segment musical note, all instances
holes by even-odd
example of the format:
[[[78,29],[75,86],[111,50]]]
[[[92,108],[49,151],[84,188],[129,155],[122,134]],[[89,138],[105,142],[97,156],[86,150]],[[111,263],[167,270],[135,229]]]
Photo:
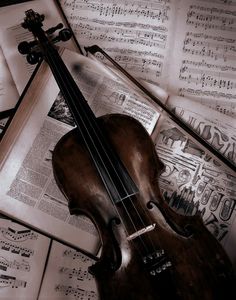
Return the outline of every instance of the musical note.
[[[33,255],[34,253],[34,251],[26,247],[17,246],[11,243],[4,241],[1,240],[0,243],[0,249],[14,253],[25,257],[29,257]]]
[[[5,287],[17,288],[21,287],[26,288],[27,282],[22,280],[20,280],[13,276],[10,276],[1,274],[0,277],[0,288],[7,288]]]
[[[214,64],[208,64],[204,61],[200,62],[195,62],[187,60],[183,60],[182,65],[180,69],[179,78],[180,79],[189,83],[193,83],[200,86],[202,88],[207,87],[211,87],[220,89],[233,90],[235,89],[236,85],[235,75],[233,75],[233,72],[236,72],[236,68],[229,66],[221,66]],[[224,72],[229,69],[229,73]],[[203,67],[207,67],[204,70]]]
[[[98,298],[97,294],[93,291],[89,291],[82,289],[78,286],[74,287],[65,285],[58,285],[55,287],[55,291],[58,292],[59,292],[66,296],[73,296],[74,299],[83,300],[87,299],[88,300],[94,300],[98,299]]]
[[[34,232],[29,229],[20,230],[16,230],[9,227],[7,228],[9,229],[3,228],[5,227],[0,227],[0,231],[5,238],[12,241],[16,241],[20,242],[25,241],[28,239],[36,240],[38,238],[38,234]]]
[[[168,13],[169,7],[166,3],[170,4],[168,0],[164,1],[160,0],[153,2],[147,2],[146,5],[142,5],[142,3],[138,1],[134,3],[124,2],[121,4],[119,4],[113,0],[114,1],[105,1],[101,2],[97,0],[92,1],[94,2],[83,1],[79,1],[68,3],[67,1],[64,5],[65,8],[72,10],[77,10],[84,11],[88,10],[92,13],[99,13],[99,16],[113,18],[122,16],[126,16],[128,18],[136,17],[138,18],[140,17],[152,20],[154,19],[162,22],[162,23],[168,20]]]
[[[199,33],[187,32],[183,44],[183,52],[196,56],[200,56],[212,58],[217,61],[222,59],[224,62],[231,61],[235,61],[236,57],[236,49],[235,45],[236,41],[235,39],[220,37],[222,36],[215,36]]]
[[[235,17],[235,13],[236,12],[223,9],[221,9],[214,7],[204,7],[196,5],[191,5],[188,12],[187,17],[186,24],[193,26],[196,28],[213,29],[225,31],[230,31],[235,32],[236,30],[236,26],[234,26],[236,22]]]
[[[103,27],[98,25],[94,26],[95,25],[84,25],[81,23],[71,25],[75,33],[81,36],[86,37],[86,39],[95,41],[97,40],[100,42],[112,42],[136,45],[141,45],[149,47],[156,47],[164,49],[166,47],[167,35],[165,34],[141,30],[137,30],[133,28],[131,29]]]
[[[233,100],[236,98],[236,95],[235,95],[231,93],[227,93],[215,91],[195,89],[191,88],[180,88],[178,93],[180,96],[184,96],[189,97],[189,98],[198,100],[199,102],[212,108],[222,113],[233,117],[236,116],[236,105]]]
[[[76,268],[78,269],[74,268],[60,267],[59,269],[59,273],[66,275],[71,279],[73,277],[74,277],[78,280],[93,280],[93,276],[88,272],[87,268],[85,269],[81,268],[83,267]]]
[[[0,257],[0,269],[4,271],[7,271],[8,268],[15,269],[17,270],[29,272],[30,271],[30,267],[29,262],[23,259],[22,262],[16,261],[17,260],[11,261],[10,261],[3,257]]]
[[[66,257],[68,257],[73,259],[77,259],[85,263],[88,262],[93,261],[87,256],[86,256],[82,253],[72,249],[67,249],[63,252],[63,256]]]

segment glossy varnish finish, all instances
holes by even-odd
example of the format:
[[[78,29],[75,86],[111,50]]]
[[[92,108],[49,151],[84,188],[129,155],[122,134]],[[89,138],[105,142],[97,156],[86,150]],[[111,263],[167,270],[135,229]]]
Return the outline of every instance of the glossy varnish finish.
[[[53,153],[53,165],[55,178],[60,188],[68,199],[70,212],[74,214],[84,214],[90,217],[98,229],[102,244],[102,254],[100,260],[91,268],[91,272],[95,275],[101,300],[186,299],[192,300],[207,299],[215,300],[220,299],[235,299],[231,295],[233,282],[232,267],[229,260],[221,246],[218,242],[204,226],[199,216],[181,216],[171,210],[161,196],[158,186],[158,175],[163,167],[157,156],[151,139],[144,128],[136,121],[130,117],[119,115],[108,115],[98,119],[99,125],[107,138],[121,159],[139,189],[139,193],[116,204],[109,197],[80,136],[76,129],[70,132],[60,140]],[[127,237],[146,226],[155,224],[153,229],[129,241]],[[154,253],[160,253],[164,251],[163,255],[147,268],[144,260]]]

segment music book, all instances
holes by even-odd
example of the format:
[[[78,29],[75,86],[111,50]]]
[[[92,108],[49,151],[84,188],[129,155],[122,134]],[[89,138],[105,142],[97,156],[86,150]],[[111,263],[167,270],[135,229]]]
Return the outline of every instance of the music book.
[[[20,299],[43,300],[49,299],[53,300],[72,299],[98,299],[96,284],[92,275],[88,273],[88,267],[95,263],[96,259],[93,257],[59,242],[49,238],[42,234],[0,215],[0,229],[1,233],[0,240],[0,249],[1,253],[0,262],[0,279],[1,285],[0,294],[0,298],[6,300]]]

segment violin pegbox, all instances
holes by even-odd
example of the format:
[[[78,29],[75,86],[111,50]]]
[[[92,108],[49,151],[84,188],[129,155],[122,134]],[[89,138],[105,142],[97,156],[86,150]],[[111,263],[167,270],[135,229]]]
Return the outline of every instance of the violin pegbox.
[[[21,42],[18,46],[18,50],[22,55],[26,55],[27,62],[31,64],[35,64],[39,62],[43,57],[42,49],[41,45],[38,40],[38,35],[42,32],[46,34],[47,38],[44,43],[48,43],[54,44],[60,41],[64,42],[68,40],[72,37],[72,33],[70,29],[62,27],[65,26],[61,23],[44,31],[42,29],[45,16],[34,11],[31,9],[25,12],[26,17],[24,18],[24,22],[20,25],[26,29],[33,33],[36,39],[30,42],[26,41]],[[53,34],[58,30],[60,30],[57,36]]]
[[[32,31],[43,26],[43,24],[42,22],[44,21],[45,17],[42,13],[40,16],[40,14],[36,12],[31,9],[30,9],[26,11],[25,10],[25,15],[24,22],[21,24],[23,28],[28,29],[30,31]]]

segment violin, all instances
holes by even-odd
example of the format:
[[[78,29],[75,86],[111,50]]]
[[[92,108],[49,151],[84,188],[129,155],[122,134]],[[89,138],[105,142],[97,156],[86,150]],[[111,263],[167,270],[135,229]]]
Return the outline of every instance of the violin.
[[[198,300],[209,300],[236,299],[233,295],[233,287],[234,279],[232,265],[222,246],[205,227],[199,215],[189,216],[180,215],[171,209],[162,197],[158,184],[158,177],[164,166],[158,157],[153,143],[149,135],[140,123],[131,117],[119,114],[111,114],[96,118],[53,44],[42,27],[43,16],[29,9],[24,20],[23,27],[29,29],[36,38],[41,55],[49,65],[76,123],[76,128],[63,136],[54,149],[52,160],[54,174],[57,184],[67,199],[69,209],[71,214],[85,214],[92,220],[98,231],[101,241],[102,249],[100,259],[88,270],[95,276],[100,300],[161,300],[165,299]],[[28,52],[29,60],[35,60],[36,54],[29,51],[30,45],[24,42],[19,45],[19,51],[24,54]],[[65,40],[71,34],[62,31],[60,39]]]

